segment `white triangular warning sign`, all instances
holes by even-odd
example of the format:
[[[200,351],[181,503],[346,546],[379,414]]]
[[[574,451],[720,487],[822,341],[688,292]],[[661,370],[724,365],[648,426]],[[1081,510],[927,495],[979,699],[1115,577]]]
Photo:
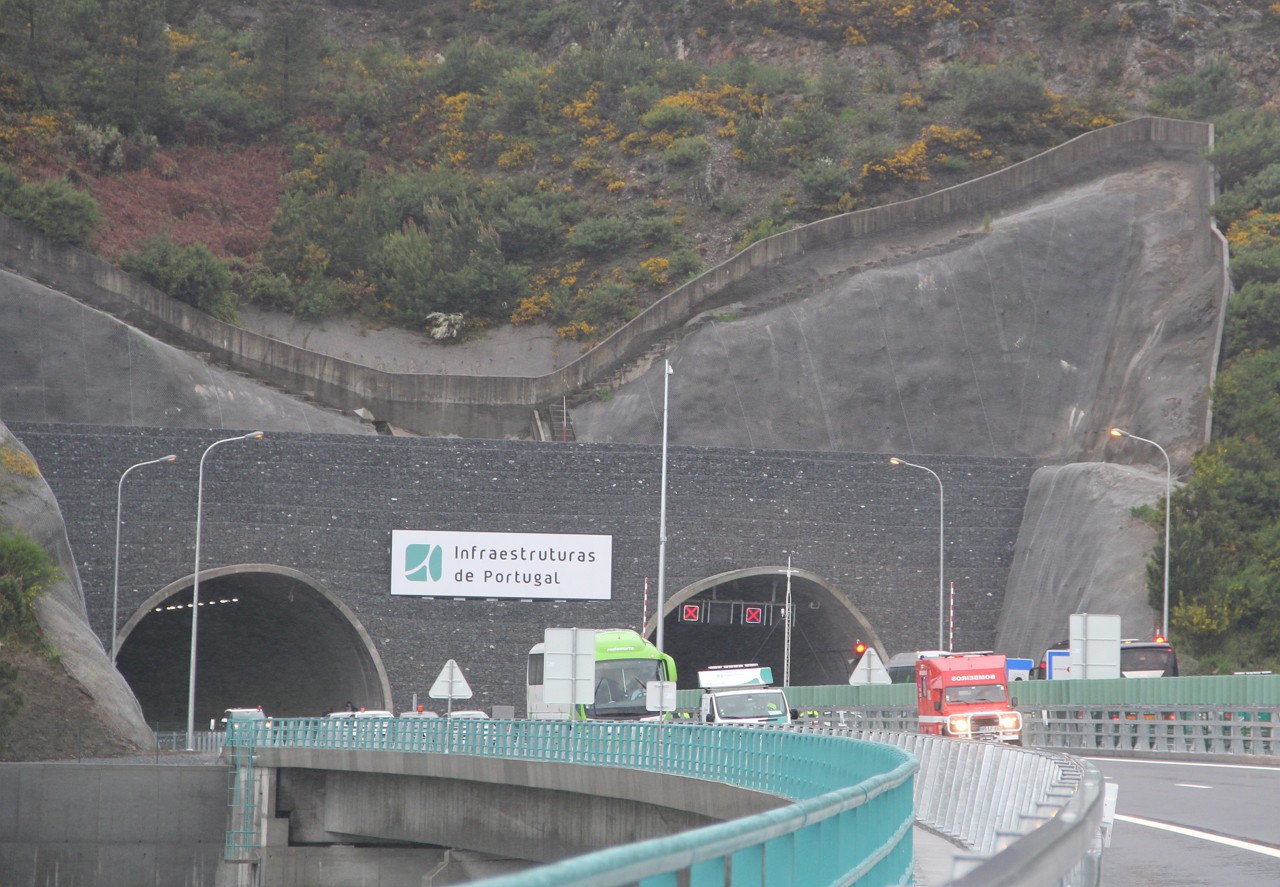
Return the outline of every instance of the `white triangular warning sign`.
[[[891,682],[888,672],[875,648],[869,646],[855,667],[848,681],[850,685],[867,684],[887,684]]]
[[[435,699],[468,699],[472,698],[472,692],[460,668],[454,659],[448,660],[428,693],[429,697]]]

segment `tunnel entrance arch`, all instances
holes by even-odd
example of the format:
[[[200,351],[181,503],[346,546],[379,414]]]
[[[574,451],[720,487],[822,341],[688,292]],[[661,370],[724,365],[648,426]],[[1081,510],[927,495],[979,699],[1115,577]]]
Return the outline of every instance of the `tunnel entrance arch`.
[[[201,728],[229,707],[261,706],[271,716],[316,716],[351,705],[373,709],[391,709],[390,681],[375,645],[352,611],[317,580],[297,570],[270,564],[240,564],[201,571],[194,723]],[[191,626],[192,576],[187,576],[164,587],[145,601],[123,626],[118,644],[118,667],[135,694],[149,723],[161,730],[185,728],[188,703]]]
[[[781,684],[784,676],[785,644],[785,609],[788,567],[782,566],[761,566],[722,573],[690,584],[670,597],[664,604],[664,651],[676,659],[680,689],[697,687],[697,671],[711,665],[751,662],[772,667],[775,683]],[[861,610],[820,576],[805,570],[790,568],[791,599],[795,617],[792,627],[791,662],[791,685],[802,686],[844,684],[849,678],[853,645],[860,640],[875,648],[883,658],[885,647]],[[657,615],[646,622],[646,637],[655,637]]]

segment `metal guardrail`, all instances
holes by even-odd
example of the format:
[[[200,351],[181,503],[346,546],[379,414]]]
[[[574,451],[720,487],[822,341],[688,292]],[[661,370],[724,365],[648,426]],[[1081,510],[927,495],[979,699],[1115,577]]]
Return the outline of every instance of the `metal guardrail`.
[[[223,746],[224,734],[220,732],[208,731],[197,731],[192,734],[192,748],[188,749],[187,741],[189,735],[184,731],[157,731],[155,735],[157,751],[169,751],[220,752]]]
[[[677,883],[691,887],[756,884],[783,887],[908,884],[912,875],[913,778],[919,764],[904,750],[843,736],[805,734],[789,730],[673,724],[598,722],[360,719],[280,719],[230,726],[225,738],[235,766],[245,748],[333,748],[472,755],[629,768],[718,781],[787,798],[794,803],[768,812],[657,839],[596,852],[509,876],[477,882],[488,887],[668,887]]]
[[[1140,705],[1121,708],[1100,708],[1096,706],[1059,706],[1024,709],[1024,735],[1027,743],[1039,746],[1091,752],[1138,752],[1155,755],[1189,755],[1280,756],[1280,711],[1273,707],[1249,706],[1209,706],[1173,709],[1163,706]]]
[[[1083,705],[1022,705],[1024,744],[1035,748],[1094,752],[1137,752],[1156,755],[1222,755],[1280,757],[1280,707],[1269,705],[1133,705],[1092,703]],[[875,707],[830,709],[806,719],[802,723],[849,728],[857,732],[878,730],[914,733],[917,729],[916,708],[903,706],[879,706]]]

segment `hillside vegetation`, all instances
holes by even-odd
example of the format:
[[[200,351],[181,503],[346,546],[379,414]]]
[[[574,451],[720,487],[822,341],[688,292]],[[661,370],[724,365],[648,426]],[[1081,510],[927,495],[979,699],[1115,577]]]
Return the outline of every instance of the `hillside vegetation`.
[[[1232,246],[1236,287],[1215,401],[1215,437],[1174,500],[1171,576],[1174,638],[1212,669],[1280,667],[1280,455],[1280,107],[1276,106],[1280,4],[1265,2],[1080,2],[1072,0],[713,0],[701,3],[445,0],[198,2],[191,0],[0,0],[0,208],[57,238],[93,249],[179,298],[234,323],[239,304],[466,337],[495,324],[550,323],[586,348],[683,281],[756,240],[821,217],[919,194],[1006,165],[1087,130],[1145,113],[1215,120],[1224,193],[1216,211]],[[1152,595],[1161,593],[1162,549],[1150,561]],[[1149,516],[1163,523],[1163,502]]]

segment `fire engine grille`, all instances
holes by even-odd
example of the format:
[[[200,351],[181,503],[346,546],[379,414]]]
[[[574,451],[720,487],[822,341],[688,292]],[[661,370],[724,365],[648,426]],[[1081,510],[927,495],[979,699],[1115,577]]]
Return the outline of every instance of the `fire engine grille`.
[[[1000,729],[1000,721],[998,713],[989,715],[978,715],[970,717],[970,729],[972,734],[994,733],[998,733]]]

